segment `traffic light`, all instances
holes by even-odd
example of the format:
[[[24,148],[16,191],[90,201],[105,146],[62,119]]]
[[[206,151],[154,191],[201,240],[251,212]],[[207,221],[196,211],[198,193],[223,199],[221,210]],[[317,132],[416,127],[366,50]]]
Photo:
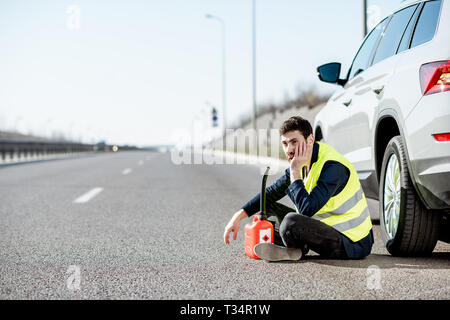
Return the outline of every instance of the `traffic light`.
[[[213,107],[212,110],[212,125],[213,127],[217,127],[218,126],[218,122],[217,111],[215,107]]]

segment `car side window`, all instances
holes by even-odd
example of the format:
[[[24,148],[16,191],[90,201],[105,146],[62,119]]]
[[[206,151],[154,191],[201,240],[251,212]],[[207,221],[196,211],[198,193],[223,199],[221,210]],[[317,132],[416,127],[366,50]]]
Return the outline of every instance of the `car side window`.
[[[416,26],[413,37],[411,43],[411,48],[417,46],[426,42],[430,40],[434,37],[439,16],[440,9],[441,5],[441,0],[436,0],[425,3]]]
[[[416,9],[406,28],[405,32],[404,32],[398,48],[397,53],[399,53],[408,49],[409,49],[410,39],[411,41],[411,36],[413,32],[415,24],[416,24],[417,18],[420,13],[420,5],[417,5]]]
[[[364,42],[361,46],[353,61],[349,74],[348,80],[353,78],[360,73],[365,70],[369,67],[380,36],[385,26],[389,19],[390,18],[386,18],[378,24],[371,32],[366,38]]]
[[[395,13],[386,28],[383,34],[374,58],[373,65],[383,60],[392,56],[396,53],[399,43],[407,25],[411,18],[417,6],[418,5],[413,5],[399,11]]]

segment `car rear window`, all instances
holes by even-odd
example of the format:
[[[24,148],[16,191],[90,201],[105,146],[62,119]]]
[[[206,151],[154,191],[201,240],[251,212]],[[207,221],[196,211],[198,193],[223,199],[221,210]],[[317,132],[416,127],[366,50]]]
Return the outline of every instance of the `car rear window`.
[[[421,13],[415,29],[411,44],[411,48],[419,45],[431,40],[434,36],[439,16],[440,9],[441,5],[441,0],[433,0],[435,1],[430,1],[425,4]]]
[[[391,20],[385,29],[384,34],[380,42],[374,58],[373,64],[374,64],[392,56],[396,53],[399,43],[407,25],[411,18],[417,6],[418,5],[413,5],[399,11],[395,13]]]
[[[416,9],[412,17],[409,22],[400,42],[399,47],[397,53],[399,53],[403,51],[408,49],[410,44],[411,36],[413,32],[416,22],[421,10],[419,5],[417,5]]]

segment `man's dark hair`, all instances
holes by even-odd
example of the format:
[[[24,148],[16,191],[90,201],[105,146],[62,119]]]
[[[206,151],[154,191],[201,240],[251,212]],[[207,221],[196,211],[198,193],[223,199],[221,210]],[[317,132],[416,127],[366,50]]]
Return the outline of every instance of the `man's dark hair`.
[[[308,120],[305,119],[299,116],[293,116],[286,120],[282,125],[279,130],[280,135],[282,135],[288,132],[298,130],[303,135],[306,140],[311,133],[312,135],[312,127]]]

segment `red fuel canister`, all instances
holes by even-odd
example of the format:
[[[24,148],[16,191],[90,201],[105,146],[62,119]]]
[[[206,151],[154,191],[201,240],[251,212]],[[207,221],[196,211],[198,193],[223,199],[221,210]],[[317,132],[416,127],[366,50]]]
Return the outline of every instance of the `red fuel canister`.
[[[255,215],[253,218],[253,222],[246,224],[245,229],[245,251],[246,255],[252,258],[256,259],[260,259],[254,252],[254,248],[257,244],[265,242],[269,243],[273,243],[274,231],[272,223],[266,220],[260,220],[260,215]]]
[[[252,258],[256,259],[260,259],[254,252],[254,248],[257,244],[265,242],[269,243],[273,243],[274,235],[274,231],[273,224],[267,220],[266,209],[266,193],[265,195],[267,178],[270,167],[267,167],[263,177],[261,192],[260,197],[260,214],[253,217],[253,222],[246,224],[244,231],[245,235],[245,243],[244,243],[246,255]]]

